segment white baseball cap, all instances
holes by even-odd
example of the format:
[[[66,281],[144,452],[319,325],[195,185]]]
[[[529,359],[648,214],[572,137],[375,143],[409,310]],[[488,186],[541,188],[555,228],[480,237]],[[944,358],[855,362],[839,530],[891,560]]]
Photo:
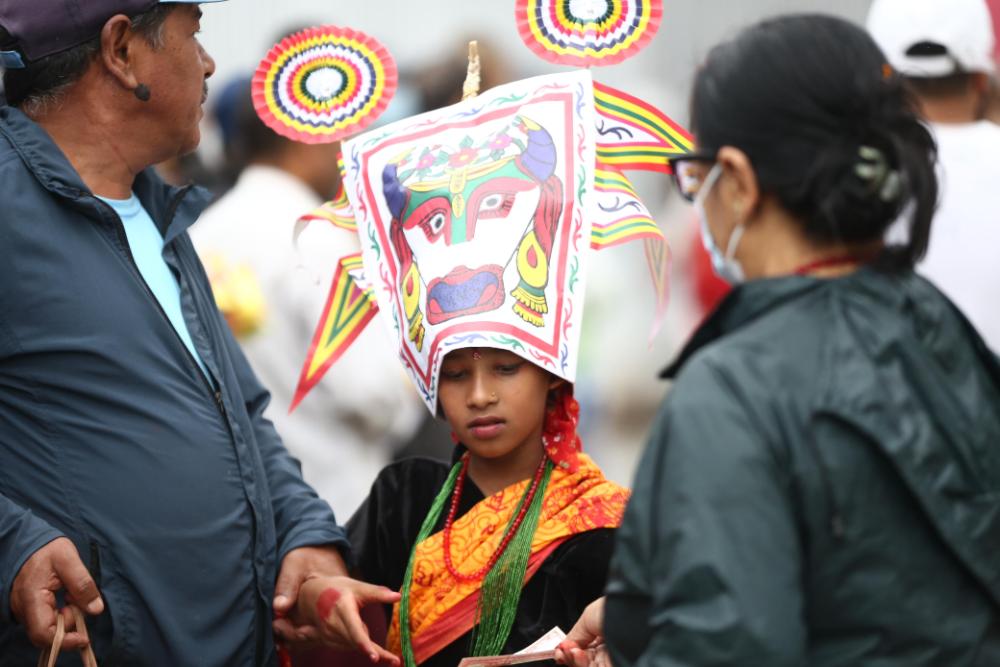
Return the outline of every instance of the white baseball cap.
[[[867,28],[886,56],[891,66],[904,76],[933,78],[947,76],[961,71],[991,73],[995,71],[993,56],[995,41],[990,12],[985,0],[873,0],[867,19]],[[926,43],[943,47],[944,53],[913,54],[913,46]]]

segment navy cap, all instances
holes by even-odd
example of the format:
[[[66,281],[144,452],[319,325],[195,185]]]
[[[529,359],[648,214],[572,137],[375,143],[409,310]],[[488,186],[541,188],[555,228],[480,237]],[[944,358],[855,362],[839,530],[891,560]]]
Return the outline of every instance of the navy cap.
[[[0,66],[9,69],[23,68],[29,63],[80,45],[97,36],[109,18],[118,14],[122,14],[133,17],[165,2],[199,4],[206,2],[218,2],[224,0],[0,0]]]

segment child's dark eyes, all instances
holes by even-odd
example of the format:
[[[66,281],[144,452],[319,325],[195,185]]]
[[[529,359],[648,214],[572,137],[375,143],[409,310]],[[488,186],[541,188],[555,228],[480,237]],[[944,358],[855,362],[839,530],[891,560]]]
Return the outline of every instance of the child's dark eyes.
[[[469,370],[465,369],[452,369],[442,368],[440,375],[440,379],[448,381],[455,381],[465,379],[469,374]],[[498,364],[494,366],[494,372],[499,375],[509,376],[517,374],[524,362],[516,362],[507,364]]]

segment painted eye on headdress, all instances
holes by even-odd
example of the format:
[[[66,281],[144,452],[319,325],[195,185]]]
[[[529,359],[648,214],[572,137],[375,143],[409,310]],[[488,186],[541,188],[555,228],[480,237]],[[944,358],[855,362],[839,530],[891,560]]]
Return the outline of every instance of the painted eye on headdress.
[[[441,237],[449,223],[451,215],[450,201],[444,197],[438,196],[423,202],[407,216],[403,217],[402,224],[403,229],[420,229],[429,241],[434,242]]]
[[[478,211],[477,217],[481,219],[492,218],[506,217],[513,205],[516,196],[514,193],[502,192],[498,192],[486,196],[481,200]]]
[[[503,195],[496,193],[484,198],[480,207],[480,212],[490,211],[499,209],[503,205],[504,199]]]
[[[446,222],[446,216],[441,212],[437,212],[428,218],[427,223],[427,227],[432,235],[436,235],[440,234],[444,227]]]

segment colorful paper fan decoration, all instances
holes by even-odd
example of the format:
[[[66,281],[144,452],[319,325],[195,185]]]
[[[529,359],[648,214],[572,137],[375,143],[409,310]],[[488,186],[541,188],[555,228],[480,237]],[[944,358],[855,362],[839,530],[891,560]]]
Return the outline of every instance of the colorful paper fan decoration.
[[[662,0],[517,0],[515,11],[519,33],[529,48],[545,60],[559,64],[586,67],[616,64],[640,51],[655,34],[662,17]]]
[[[304,30],[284,39],[270,51],[260,64],[253,78],[253,100],[256,111],[266,125],[283,136],[303,143],[331,143],[363,129],[378,117],[391,100],[397,86],[397,68],[389,52],[374,38],[355,30],[333,26],[323,26]]]

